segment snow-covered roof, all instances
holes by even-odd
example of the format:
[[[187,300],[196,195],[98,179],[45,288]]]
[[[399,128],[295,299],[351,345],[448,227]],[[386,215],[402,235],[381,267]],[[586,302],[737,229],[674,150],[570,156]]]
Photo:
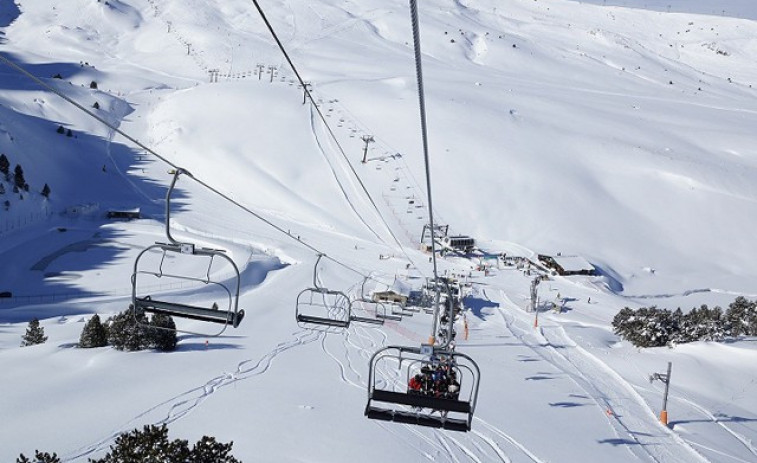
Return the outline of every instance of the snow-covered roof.
[[[571,256],[557,255],[552,257],[557,264],[566,272],[574,272],[594,270],[594,266],[581,256],[573,255]]]

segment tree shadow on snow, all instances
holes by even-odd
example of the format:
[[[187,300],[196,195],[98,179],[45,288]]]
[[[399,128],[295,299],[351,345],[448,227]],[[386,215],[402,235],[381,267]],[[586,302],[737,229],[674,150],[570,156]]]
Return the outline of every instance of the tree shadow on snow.
[[[20,10],[16,4],[14,0],[6,0],[3,5],[0,9],[0,28],[5,28],[12,24],[20,15]],[[4,35],[5,35],[4,31],[0,31],[0,44],[5,43]]]
[[[757,423],[757,418],[748,418],[736,416],[732,416],[720,414],[721,415],[717,415],[715,420],[709,419],[684,420],[670,421],[668,425],[672,428],[680,424],[681,425],[695,423]]]
[[[630,439],[616,438],[606,439],[596,441],[601,444],[609,444],[614,446],[627,445],[640,445],[640,443],[636,441]]]
[[[65,87],[60,87],[64,84],[70,86],[70,79],[85,73],[91,79],[92,73],[99,74],[93,67],[80,63],[55,62],[37,63],[27,63],[18,58],[16,54],[5,52],[0,52],[2,57],[16,64],[29,73],[55,88],[65,91]],[[0,90],[14,90],[33,91],[42,89],[39,84],[3,62],[0,65]]]
[[[555,402],[553,403],[549,403],[549,405],[553,407],[568,408],[580,407],[590,405],[585,403],[571,402]]]
[[[67,121],[54,121],[17,112],[9,107],[0,105],[0,115],[10,136],[5,151],[13,163],[13,153],[9,149],[31,145],[40,155],[66,158],[66,162],[55,163],[47,172],[44,165],[26,173],[32,189],[40,191],[48,175],[55,177],[50,198],[44,203],[51,213],[50,217],[34,226],[48,227],[47,231],[19,246],[0,252],[0,292],[9,292],[13,296],[0,298],[0,322],[17,322],[40,318],[87,313],[85,309],[68,307],[60,302],[84,297],[103,296],[124,296],[130,293],[129,270],[124,275],[123,284],[117,288],[99,287],[90,280],[97,275],[97,270],[123,263],[124,253],[131,250],[128,240],[132,235],[126,231],[103,226],[114,223],[106,215],[106,211],[139,208],[141,217],[165,221],[164,200],[171,177],[166,175],[165,181],[155,181],[138,174],[146,163],[159,162],[128,145],[70,127],[75,135],[69,136],[56,134],[59,126],[68,126]],[[42,90],[37,84],[0,62],[0,90]],[[81,66],[67,63],[19,64],[36,76],[79,72]],[[172,213],[186,209],[188,195],[178,187],[172,198]],[[10,227],[10,233],[20,234],[32,226]],[[0,52],[5,57],[18,62],[12,55]],[[71,212],[72,206],[86,211]],[[86,275],[88,282],[81,281]]]
[[[188,343],[178,343],[176,349],[177,352],[184,352],[207,351],[215,350],[234,349],[241,349],[241,346],[237,344],[226,343],[212,342],[208,342],[207,346],[204,342],[192,342]]]

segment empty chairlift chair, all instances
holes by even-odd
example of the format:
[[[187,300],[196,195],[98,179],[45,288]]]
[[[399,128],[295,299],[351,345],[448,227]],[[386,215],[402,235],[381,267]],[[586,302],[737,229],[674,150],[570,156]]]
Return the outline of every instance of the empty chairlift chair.
[[[365,414],[368,418],[458,431],[470,431],[477,400],[480,374],[477,364],[467,355],[430,346],[414,347],[389,346],[377,351],[371,359],[369,368],[368,397]]]
[[[155,243],[139,253],[135,261],[131,278],[133,311],[135,316],[141,312],[159,314],[222,325],[217,333],[203,333],[182,329],[176,331],[207,336],[216,336],[221,334],[227,326],[238,327],[244,316],[244,310],[239,310],[240,273],[234,261],[222,250],[196,247],[193,243],[183,243],[172,238],[170,230],[170,202],[172,193],[179,176],[188,172],[182,169],[176,169],[166,197],[166,233],[169,243]],[[214,302],[208,307],[198,306],[185,301],[197,299],[199,294],[204,298],[220,297],[220,302]],[[215,277],[221,270],[214,271],[214,262],[225,261],[228,265],[223,279]],[[153,294],[143,294],[144,287],[153,290]],[[161,297],[154,294],[156,287],[160,291]]]
[[[352,319],[352,312],[350,299],[344,292],[326,289],[317,284],[317,267],[324,254],[319,254],[314,267],[313,287],[304,289],[298,294],[296,302],[296,319],[299,326],[310,329],[337,328],[343,329],[348,327]]]
[[[138,255],[132,276],[132,303],[135,313],[143,312],[168,315],[175,317],[213,323],[223,325],[215,335],[221,334],[227,326],[238,327],[244,316],[244,311],[238,308],[240,277],[236,264],[222,251],[204,248],[196,248],[186,243],[179,245],[158,243],[147,248]],[[206,271],[204,276],[182,274],[165,272],[163,266],[167,256],[175,257],[174,254],[180,254],[190,258],[199,264],[202,257],[207,258],[207,268],[203,262],[202,268]],[[183,293],[194,285],[209,296],[220,295],[221,302],[215,302],[208,307],[203,307],[183,302],[188,297]],[[215,281],[211,275],[210,269],[216,256],[229,262],[232,273],[227,281]],[[159,298],[154,295],[141,295],[140,281],[144,282],[147,277],[153,278],[156,284],[146,286],[152,288],[156,286],[169,289]],[[161,251],[160,263],[157,268],[152,270],[145,269],[141,262],[146,254],[155,250]],[[171,287],[184,287],[185,291],[180,292],[170,291]],[[180,330],[197,334],[208,335],[208,333]]]
[[[352,310],[351,321],[373,324],[383,325],[386,318],[387,320],[387,310],[385,305],[377,301],[375,301],[365,296],[365,283],[369,277],[365,277],[361,286],[361,291],[359,297],[351,301]],[[355,314],[357,310],[361,310],[366,316],[360,316]]]

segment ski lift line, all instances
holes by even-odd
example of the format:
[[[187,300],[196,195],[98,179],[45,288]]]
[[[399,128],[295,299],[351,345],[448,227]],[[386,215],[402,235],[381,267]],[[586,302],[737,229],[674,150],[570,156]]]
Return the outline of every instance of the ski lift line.
[[[48,84],[19,65],[0,54],[0,61],[32,80],[45,89],[55,94],[126,139],[146,152],[154,156],[176,170],[182,169],[167,158],[161,155],[138,140],[88,109],[52,86]],[[184,173],[201,186],[248,213],[269,226],[317,254],[323,254],[323,257],[361,276],[365,276],[364,273],[345,263],[324,253],[315,247],[303,241],[297,236],[272,222],[261,215],[205,182],[184,170]]]
[[[258,0],[251,0],[261,17],[285,59],[291,68],[303,90],[306,97],[311,103],[311,111],[315,110],[335,144],[338,150],[345,160],[355,178],[376,212],[379,218],[392,238],[402,251],[406,258],[416,267],[418,266],[407,253],[399,239],[394,233],[381,213],[375,201],[350,161],[345,151],[312,94],[293,62],[285,48],[259,4]]]

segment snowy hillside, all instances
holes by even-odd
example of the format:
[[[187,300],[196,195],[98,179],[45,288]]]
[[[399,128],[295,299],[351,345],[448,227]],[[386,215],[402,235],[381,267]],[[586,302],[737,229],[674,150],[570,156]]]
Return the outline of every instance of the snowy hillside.
[[[611,320],[621,308],[726,306],[738,296],[756,299],[757,150],[753,133],[757,122],[757,6],[746,0],[550,0],[419,0],[435,218],[454,234],[470,234],[486,253],[536,259],[537,254],[581,255],[600,271],[597,277],[554,277],[538,286],[541,302],[562,304],[562,313],[528,312],[531,275],[496,259],[450,256],[439,260],[440,273],[461,275],[468,284],[467,336],[456,347],[481,366],[480,393],[471,433],[457,433],[365,419],[369,358],[383,345],[419,346],[430,334],[432,316],[423,312],[381,326],[353,324],[341,334],[299,329],[294,316],[298,292],[312,285],[317,252],[327,254],[318,269],[318,283],[359,298],[365,276],[372,279],[364,290],[384,289],[399,280],[414,286],[433,273],[429,256],[418,249],[428,215],[409,9],[406,1],[267,1],[260,4],[318,105],[309,102],[251,0],[7,0],[0,6],[0,152],[23,169],[28,189],[13,192],[13,178],[0,176],[0,283],[0,303],[0,461],[14,461],[20,452],[55,451],[68,463],[102,456],[120,433],[147,424],[169,423],[171,436],[194,440],[205,434],[234,443],[234,455],[244,461],[561,462],[586,461],[757,462],[757,351],[753,338],[638,350],[612,333]],[[75,348],[84,323],[94,312],[106,317],[126,309],[131,301],[131,277],[139,252],[165,237],[165,196],[176,166],[191,172],[178,181],[170,227],[178,239],[225,251],[239,269],[244,323],[218,337],[199,321],[179,326],[208,335],[181,335],[176,353]],[[208,285],[148,281],[145,290],[208,306],[225,296]],[[164,265],[172,271],[234,282],[232,268],[169,258]],[[658,422],[663,385],[648,378],[663,371],[673,361],[668,428]],[[41,346],[18,347],[28,321],[38,316],[50,340]],[[138,210],[139,220],[108,220],[107,212]],[[80,106],[75,106],[20,72],[16,65]],[[146,262],[160,268],[162,255],[152,252]]]

